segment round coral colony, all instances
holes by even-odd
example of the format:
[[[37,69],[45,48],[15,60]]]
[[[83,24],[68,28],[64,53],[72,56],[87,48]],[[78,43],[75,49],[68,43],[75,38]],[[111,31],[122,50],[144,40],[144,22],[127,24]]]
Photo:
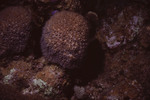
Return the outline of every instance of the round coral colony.
[[[0,58],[2,55],[9,54],[15,54],[20,53],[24,51],[27,45],[30,34],[31,22],[31,11],[26,8],[19,6],[14,6],[3,9],[0,13]]]
[[[81,63],[84,57],[85,53],[88,43],[88,33],[89,31],[88,24],[85,18],[81,15],[77,13],[69,11],[60,11],[51,17],[46,23],[43,29],[43,31],[41,41],[41,47],[43,55],[49,62],[53,63],[58,64],[64,68],[70,69],[77,68]]]

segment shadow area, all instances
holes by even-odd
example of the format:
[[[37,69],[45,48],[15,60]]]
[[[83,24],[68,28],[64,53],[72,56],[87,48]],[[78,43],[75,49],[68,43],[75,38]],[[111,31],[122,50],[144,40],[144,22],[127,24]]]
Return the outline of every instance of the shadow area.
[[[87,49],[86,56],[85,54],[85,59],[79,68],[74,70],[69,71],[69,73],[71,77],[71,78],[74,82],[74,84],[83,85],[85,85],[90,81],[94,79],[100,74],[104,71],[104,61],[105,59],[104,52],[101,47],[101,46],[98,41],[99,40],[93,40],[89,45]]]

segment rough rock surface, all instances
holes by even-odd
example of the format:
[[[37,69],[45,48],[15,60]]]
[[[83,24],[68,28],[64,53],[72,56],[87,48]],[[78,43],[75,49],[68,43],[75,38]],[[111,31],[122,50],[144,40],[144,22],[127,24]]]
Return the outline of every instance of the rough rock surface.
[[[125,7],[124,9],[120,11],[119,12],[117,8],[114,8],[110,9],[106,12],[108,16],[109,14],[108,18],[102,20],[102,26],[98,29],[97,33],[97,37],[101,42],[105,43],[106,46],[111,49],[114,48],[127,44],[135,39],[142,29],[144,22],[145,21],[147,16],[146,17],[147,12],[146,12],[145,8],[141,7],[138,6],[140,5],[133,5],[131,6]],[[120,13],[115,14],[111,12],[118,12]]]
[[[57,97],[64,97],[64,92],[66,87],[66,90],[69,85],[69,77],[65,74],[64,70],[60,69],[58,66],[54,65],[47,65],[44,58],[35,59],[31,56],[26,59],[27,58],[22,58],[19,60],[13,61],[9,63],[7,68],[1,68],[2,76],[3,76],[1,81],[0,82],[1,83],[8,85],[16,89],[22,94],[26,96],[27,95],[39,95],[45,98],[49,97],[50,98],[54,97],[55,95],[55,99]]]

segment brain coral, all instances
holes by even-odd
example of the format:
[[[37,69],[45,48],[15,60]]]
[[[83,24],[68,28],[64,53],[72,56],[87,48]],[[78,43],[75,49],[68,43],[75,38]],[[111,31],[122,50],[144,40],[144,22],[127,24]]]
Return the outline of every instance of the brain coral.
[[[27,44],[27,41],[30,35],[31,19],[31,11],[28,10],[22,7],[18,6],[14,7],[10,7],[6,8],[0,12],[0,56],[5,55],[3,54],[9,53],[13,54],[15,53],[19,53],[23,51],[24,51],[25,48]]]
[[[84,17],[76,13],[68,11],[62,11],[57,13],[53,16],[47,21],[45,27],[43,28],[43,32],[41,40],[41,46],[43,54],[50,62],[58,64],[65,68],[71,69],[78,66],[83,58],[85,53],[84,53],[87,47],[88,41],[88,32],[89,30],[87,22],[84,18]]]

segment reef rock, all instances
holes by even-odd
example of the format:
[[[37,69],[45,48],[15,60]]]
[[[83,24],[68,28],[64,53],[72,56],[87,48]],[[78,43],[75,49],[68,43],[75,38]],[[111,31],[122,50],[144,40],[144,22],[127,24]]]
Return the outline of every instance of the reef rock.
[[[146,19],[146,9],[145,11],[144,7],[140,7],[136,5],[133,6],[128,6],[123,9],[124,10],[118,11],[117,10],[119,9],[115,8],[111,9],[111,13],[112,12],[119,12],[116,14],[112,14],[114,13],[107,14],[111,17],[106,17],[106,18],[102,20],[102,27],[101,25],[97,32],[97,36],[98,40],[109,48],[111,49],[114,48],[119,47],[128,43],[134,40],[139,34],[142,29],[143,24]],[[109,9],[106,13],[109,13],[110,11]]]

